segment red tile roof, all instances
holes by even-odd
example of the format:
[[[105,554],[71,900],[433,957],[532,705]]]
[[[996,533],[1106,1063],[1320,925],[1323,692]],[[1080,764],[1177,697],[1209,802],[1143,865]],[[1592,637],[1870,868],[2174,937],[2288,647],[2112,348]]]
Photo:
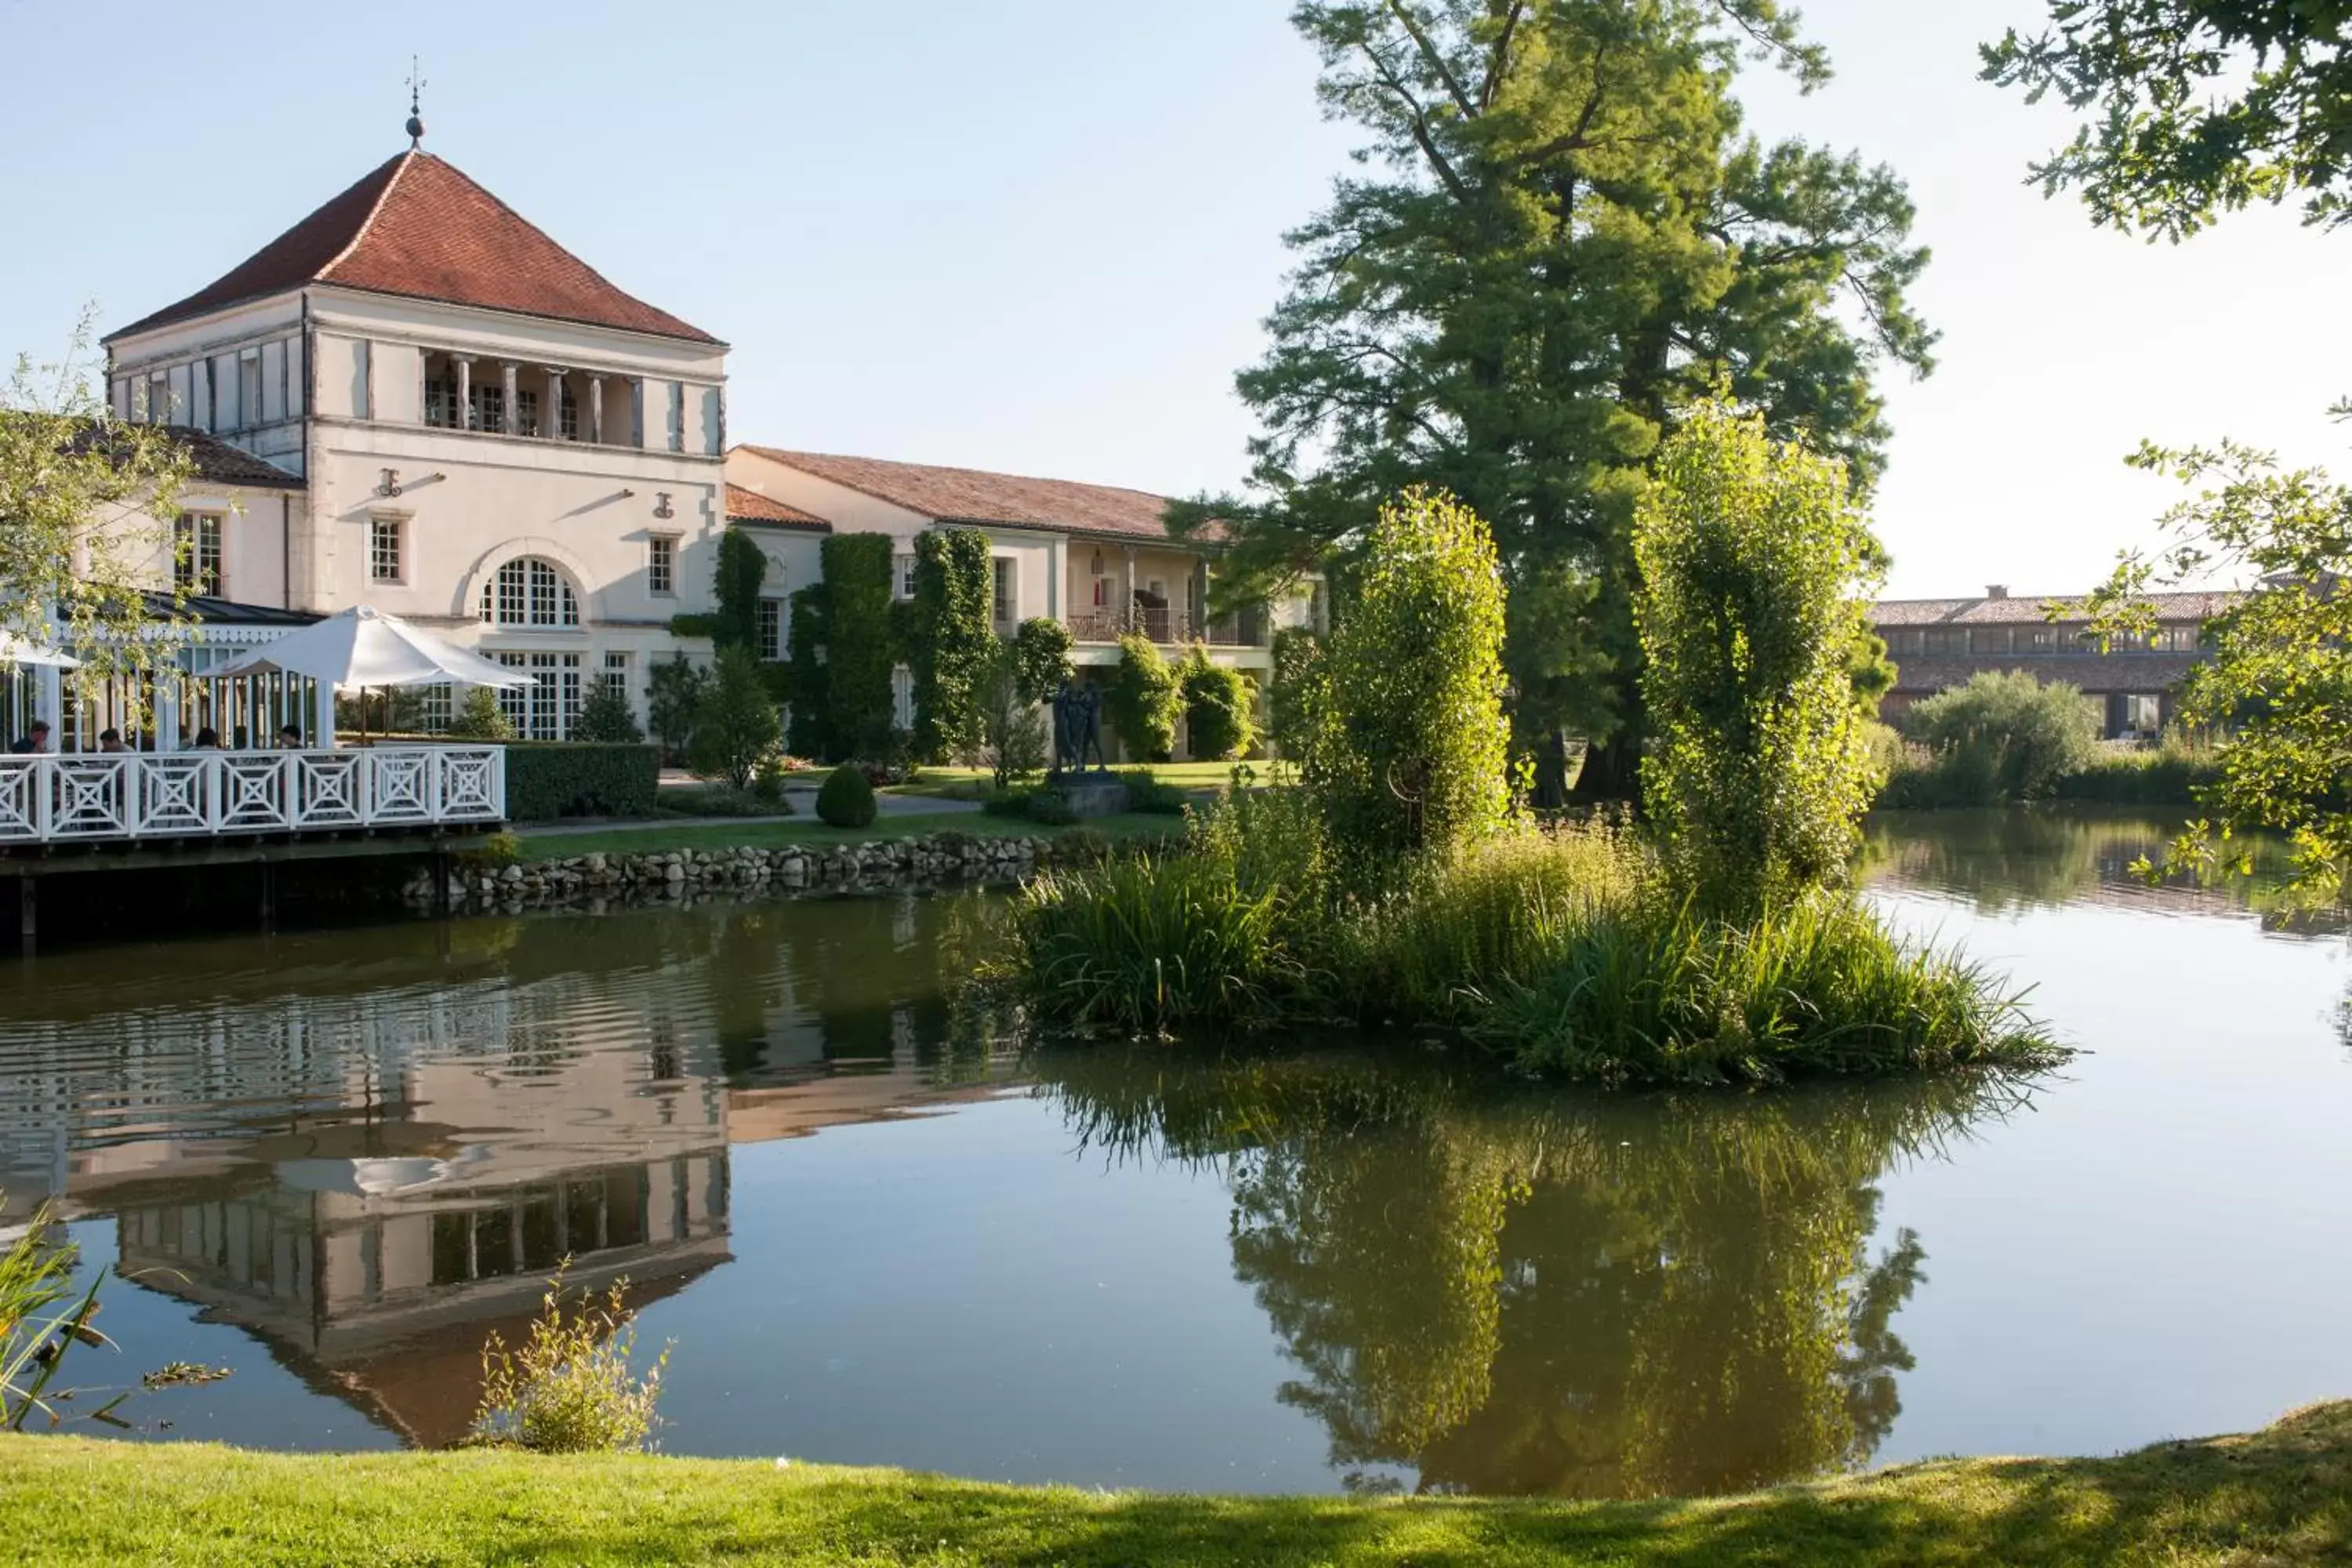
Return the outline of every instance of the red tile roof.
[[[189,478],[198,482],[241,488],[303,489],[304,479],[217,437],[192,426],[173,425],[163,427],[169,437],[187,452],[190,461]],[[84,421],[69,437],[73,450],[84,452],[103,447],[126,455],[128,448],[121,446],[137,430],[152,427],[127,426],[118,421]]]
[[[826,532],[833,532],[832,524],[825,520],[730,482],[725,488],[726,513],[728,520]]]
[[[1169,498],[1123,488],[851,457],[791,451],[747,445],[744,450],[908,510],[937,522],[1013,525],[1076,532],[1170,539],[1165,521]],[[1213,528],[1202,537],[1219,537]]]
[[[1958,598],[1879,601],[1872,606],[1871,620],[1876,626],[1965,626],[2041,623],[2049,619],[2045,606],[2055,599],[2064,618],[2084,618],[2087,614],[2080,599],[2039,595],[2011,595],[2000,597],[1977,596]],[[2222,614],[2244,596],[2236,591],[2154,593],[2144,596],[2162,621],[2203,621]]]
[[[107,342],[316,282],[710,343],[719,340],[624,292],[459,171],[436,155],[412,150],[390,159],[202,290],[110,334]]]

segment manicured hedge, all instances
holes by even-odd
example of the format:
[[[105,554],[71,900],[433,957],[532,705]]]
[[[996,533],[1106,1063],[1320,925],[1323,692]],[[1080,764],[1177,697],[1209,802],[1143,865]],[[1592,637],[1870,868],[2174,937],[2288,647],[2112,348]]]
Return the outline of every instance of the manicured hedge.
[[[507,745],[507,816],[510,821],[541,821],[577,816],[632,816],[650,815],[656,805],[660,749],[651,744],[524,742]]]

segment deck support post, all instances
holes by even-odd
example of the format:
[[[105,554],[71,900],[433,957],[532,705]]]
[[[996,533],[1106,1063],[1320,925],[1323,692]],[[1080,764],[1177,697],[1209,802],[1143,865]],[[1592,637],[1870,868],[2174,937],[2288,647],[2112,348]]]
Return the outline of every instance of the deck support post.
[[[261,930],[266,933],[274,932],[276,911],[275,861],[264,858],[259,863],[260,881],[259,914]]]
[[[452,873],[451,857],[446,847],[436,847],[432,856],[432,871],[434,881],[434,908],[436,917],[446,921],[452,913],[450,884]]]
[[[35,955],[37,944],[37,879],[31,874],[18,876],[20,935],[23,957],[29,959]]]

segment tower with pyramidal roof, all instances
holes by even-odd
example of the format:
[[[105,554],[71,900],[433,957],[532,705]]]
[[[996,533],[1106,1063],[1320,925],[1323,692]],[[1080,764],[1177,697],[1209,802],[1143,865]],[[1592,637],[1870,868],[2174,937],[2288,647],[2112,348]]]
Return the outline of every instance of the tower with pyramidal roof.
[[[725,342],[625,291],[422,142],[424,126],[412,105],[411,143],[206,285],[108,336],[110,395],[118,417],[181,425],[247,455],[273,482],[231,489],[204,478],[182,499],[193,588],[243,605],[330,614],[360,603],[398,615],[540,679],[505,700],[524,735],[563,737],[594,681],[616,680],[641,709],[646,669],[684,645],[670,630],[674,616],[709,611],[717,536],[725,526]],[[779,592],[792,563],[776,553]]]

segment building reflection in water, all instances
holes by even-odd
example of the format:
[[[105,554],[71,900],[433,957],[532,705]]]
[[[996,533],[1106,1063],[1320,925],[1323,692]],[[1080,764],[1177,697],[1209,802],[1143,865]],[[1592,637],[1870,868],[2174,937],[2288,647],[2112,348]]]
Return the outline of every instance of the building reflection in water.
[[[222,970],[211,947],[150,952],[135,977],[97,953],[55,962],[0,1032],[0,1185],[19,1218],[46,1198],[67,1218],[115,1217],[121,1267],[139,1283],[253,1332],[295,1373],[420,1445],[462,1438],[478,1401],[485,1334],[523,1332],[558,1262],[587,1288],[625,1277],[638,1306],[677,1292],[729,1259],[730,1143],[804,1135],[827,1126],[913,1114],[940,1102],[992,1090],[1005,1063],[949,1072],[940,1059],[936,978],[906,962],[930,948],[908,912],[879,900],[868,905],[751,905],[655,920],[469,921],[448,946],[415,930],[325,934],[279,942],[267,968]]]

